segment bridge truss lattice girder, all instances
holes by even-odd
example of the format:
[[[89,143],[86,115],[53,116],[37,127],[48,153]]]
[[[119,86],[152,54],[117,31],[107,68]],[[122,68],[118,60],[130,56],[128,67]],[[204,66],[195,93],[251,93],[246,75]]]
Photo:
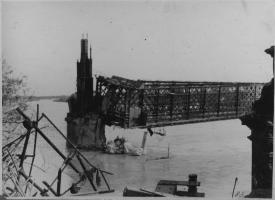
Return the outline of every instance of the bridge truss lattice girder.
[[[97,77],[96,98],[101,99],[108,97],[107,121],[109,125],[117,125],[126,128],[143,128],[192,123],[207,121],[230,119],[236,118],[250,111],[253,102],[260,97],[261,90],[264,84],[260,83],[241,83],[219,82],[195,82],[141,81],[134,81],[115,77],[113,78]]]

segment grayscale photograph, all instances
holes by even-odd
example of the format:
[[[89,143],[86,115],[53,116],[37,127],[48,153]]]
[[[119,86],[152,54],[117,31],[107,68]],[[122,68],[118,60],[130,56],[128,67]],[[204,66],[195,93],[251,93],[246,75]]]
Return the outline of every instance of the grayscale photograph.
[[[126,1],[122,0],[58,1],[1,1],[2,96],[2,198],[24,197],[31,198],[51,197],[94,198],[156,197],[175,198],[220,198],[233,199],[256,198],[272,198],[273,164],[274,71],[275,0],[134,0]]]

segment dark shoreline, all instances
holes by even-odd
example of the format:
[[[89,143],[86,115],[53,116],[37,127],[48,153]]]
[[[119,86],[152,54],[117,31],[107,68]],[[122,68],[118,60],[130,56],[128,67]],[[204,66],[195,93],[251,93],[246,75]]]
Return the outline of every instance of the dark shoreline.
[[[33,96],[28,98],[30,102],[33,101],[48,100],[52,100],[56,102],[67,102],[67,100],[69,96],[63,95],[59,95],[61,96]]]

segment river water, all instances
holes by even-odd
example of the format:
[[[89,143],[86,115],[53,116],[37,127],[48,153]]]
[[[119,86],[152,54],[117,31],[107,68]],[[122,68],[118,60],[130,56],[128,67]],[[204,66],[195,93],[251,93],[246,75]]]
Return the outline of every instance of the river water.
[[[238,177],[235,193],[241,196],[249,193],[251,186],[251,143],[246,137],[251,133],[246,126],[242,126],[240,120],[226,120],[222,121],[165,127],[166,136],[153,135],[151,138],[148,134],[146,145],[146,155],[141,156],[115,155],[105,154],[101,152],[83,151],[83,153],[89,160],[92,164],[105,170],[114,173],[114,175],[108,175],[107,178],[112,188],[115,189],[115,193],[103,194],[106,196],[122,196],[122,192],[125,187],[136,189],[142,188],[147,190],[154,191],[158,181],[162,179],[175,180],[187,180],[189,174],[196,173],[201,184],[197,191],[201,192],[205,192],[206,197],[231,197],[235,178]],[[40,112],[44,112],[66,135],[66,125],[65,118],[68,111],[68,107],[67,103],[57,102],[50,100],[43,100],[29,103],[34,111],[37,103],[40,105]],[[38,165],[50,173],[50,168],[58,168],[62,165],[62,160],[41,137],[38,137],[38,154],[41,156],[37,160]],[[123,129],[115,127],[106,127],[106,134],[107,140],[113,139],[117,136],[123,136],[128,141],[137,146],[141,145],[143,134],[145,130],[139,129]],[[47,127],[42,130],[61,150],[64,154],[68,154],[64,139],[51,127]],[[68,176],[63,180],[62,185],[70,184],[75,181],[76,175],[68,166],[64,173]],[[90,192],[94,192],[87,181],[81,189],[80,193]],[[40,127],[48,125],[45,120],[41,120]],[[169,147],[169,159],[159,159],[157,158],[167,156]],[[56,170],[52,170],[52,176],[56,176]],[[103,185],[102,190],[107,189]],[[48,174],[44,176],[49,178]]]

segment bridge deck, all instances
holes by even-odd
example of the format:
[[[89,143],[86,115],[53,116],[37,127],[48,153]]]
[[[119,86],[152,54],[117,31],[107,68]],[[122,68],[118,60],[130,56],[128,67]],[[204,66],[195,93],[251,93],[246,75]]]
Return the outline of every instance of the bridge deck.
[[[103,99],[108,103],[107,116],[107,124],[112,125],[116,125],[125,128],[140,128],[164,126],[220,120],[237,118],[245,113],[250,111],[253,102],[260,97],[260,93],[263,86],[263,83],[246,83],[214,82],[202,82],[148,81],[135,81],[117,77],[107,78],[101,76],[97,77],[96,96],[97,102],[104,102]]]

